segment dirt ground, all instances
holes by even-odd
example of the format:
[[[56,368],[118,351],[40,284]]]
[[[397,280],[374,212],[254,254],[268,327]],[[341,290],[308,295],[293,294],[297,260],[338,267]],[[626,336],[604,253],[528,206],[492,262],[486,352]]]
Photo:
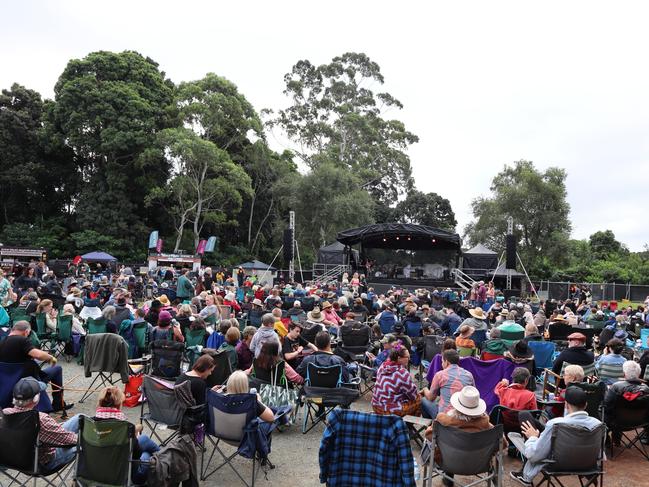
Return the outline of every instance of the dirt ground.
[[[305,435],[301,433],[300,426],[296,424],[282,432],[273,434],[271,460],[277,468],[269,471],[266,479],[263,475],[256,481],[259,486],[280,486],[294,485],[307,487],[320,485],[319,477],[318,451],[323,428],[321,424]],[[613,487],[632,487],[649,486],[649,461],[645,460],[638,452],[628,450],[619,457],[606,462],[605,485]],[[59,363],[64,367],[64,382],[68,391],[65,396],[66,402],[74,402],[75,406],[69,413],[93,415],[95,409],[96,395],[92,396],[82,404],[78,402],[82,394],[80,390],[89,386],[92,379],[84,377],[83,368],[74,362],[67,363],[62,359]],[[200,484],[210,486],[237,486],[242,484],[231,469],[226,466]],[[520,485],[509,478],[509,471],[520,469],[520,461],[505,457],[505,475],[502,486],[507,487]],[[245,473],[244,479],[250,474],[251,461],[240,458],[234,461],[240,472]],[[369,396],[365,397],[353,404],[352,408],[363,411],[370,411]],[[135,423],[139,423],[140,407],[125,410],[128,419]],[[578,486],[579,482],[575,479],[568,479],[566,486]],[[419,450],[413,442],[413,453],[418,456]],[[434,479],[433,486],[441,485],[440,480]]]

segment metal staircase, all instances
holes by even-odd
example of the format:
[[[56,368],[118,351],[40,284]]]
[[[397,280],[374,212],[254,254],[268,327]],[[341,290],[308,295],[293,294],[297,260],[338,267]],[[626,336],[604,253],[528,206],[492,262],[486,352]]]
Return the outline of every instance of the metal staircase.
[[[313,264],[312,270],[313,274],[313,281],[322,282],[340,281],[343,273],[347,272],[351,274],[351,266],[347,265],[316,264]]]
[[[469,291],[476,282],[476,281],[459,269],[455,268],[456,269],[452,269],[451,274],[453,277],[455,283],[461,288],[465,291]]]

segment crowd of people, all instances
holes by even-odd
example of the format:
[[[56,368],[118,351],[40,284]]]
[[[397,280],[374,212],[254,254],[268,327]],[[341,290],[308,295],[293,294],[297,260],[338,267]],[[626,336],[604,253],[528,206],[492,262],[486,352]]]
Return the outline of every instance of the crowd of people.
[[[518,411],[543,411],[539,417],[521,415],[521,429],[508,439],[510,449],[519,448],[525,459],[522,468],[510,474],[521,485],[530,485],[549,453],[552,427],[559,423],[577,424],[593,429],[603,418],[612,433],[609,442],[619,444],[615,410],[619,396],[649,402],[649,388],[643,380],[649,360],[649,343],[639,343],[641,329],[649,328],[648,305],[614,310],[593,301],[585,288],[564,301],[530,299],[506,301],[491,283],[478,283],[468,292],[418,289],[412,292],[395,288],[385,293],[376,293],[359,274],[346,275],[338,282],[324,283],[263,285],[240,269],[233,275],[203,267],[199,273],[161,268],[142,280],[153,292],[138,299],[133,289],[138,280],[127,267],[113,273],[101,267],[91,270],[76,269],[64,279],[59,279],[42,264],[27,266],[19,276],[0,276],[0,326],[4,325],[1,312],[19,309],[31,319],[14,322],[0,346],[0,362],[26,362],[34,360],[50,363],[50,367],[25,372],[38,381],[22,380],[14,390],[15,407],[4,410],[6,414],[37,406],[42,381],[53,384],[53,410],[65,412],[73,406],[63,400],[62,372],[53,356],[37,348],[29,339],[37,316],[42,317],[48,330],[56,330],[59,314],[72,315],[72,333],[82,340],[89,320],[104,319],[109,333],[120,333],[137,323],[147,323],[149,341],[166,340],[184,343],[189,333],[203,335],[202,346],[226,352],[232,373],[227,390],[247,390],[249,377],[263,377],[282,361],[286,378],[291,387],[301,388],[307,379],[309,363],[320,367],[340,366],[342,384],[357,384],[360,379],[373,381],[371,405],[376,415],[423,416],[441,424],[471,431],[480,431],[494,427],[481,394],[481,381],[462,365],[465,356],[511,363],[511,375],[500,380],[493,389],[501,406]],[[541,402],[533,342],[556,342],[558,349],[549,368],[560,378],[549,402]],[[587,399],[579,384],[600,381],[596,373],[607,366],[620,366],[624,376],[602,379],[606,391],[602,416],[592,417],[585,412]],[[197,405],[205,401],[206,381],[216,364],[209,355],[203,355],[176,380],[189,382]],[[432,361],[425,353],[428,336],[440,337],[439,369],[422,388],[423,375],[412,374],[411,366]],[[121,416],[122,392],[113,388],[101,392],[97,415]],[[59,426],[44,414],[40,415],[44,436],[56,430],[62,440],[73,444],[77,414]],[[152,454],[157,446],[140,431],[139,442],[142,457]],[[41,462],[65,461],[66,452],[45,454]],[[260,403],[257,416],[272,421],[273,412]],[[432,426],[425,432],[430,439]],[[641,441],[649,443],[647,433]]]

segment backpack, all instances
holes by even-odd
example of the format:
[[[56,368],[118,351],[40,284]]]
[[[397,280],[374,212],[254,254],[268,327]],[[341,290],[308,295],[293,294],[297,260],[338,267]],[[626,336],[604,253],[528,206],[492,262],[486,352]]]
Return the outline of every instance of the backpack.
[[[152,375],[163,378],[174,379],[180,375],[180,366],[184,350],[184,344],[168,340],[156,340],[151,344],[152,362]]]

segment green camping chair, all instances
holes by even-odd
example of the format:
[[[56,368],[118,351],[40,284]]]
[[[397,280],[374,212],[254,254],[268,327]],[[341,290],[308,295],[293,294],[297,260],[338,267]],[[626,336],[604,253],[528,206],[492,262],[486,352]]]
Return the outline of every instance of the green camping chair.
[[[47,329],[46,322],[45,313],[39,313],[35,315],[36,329],[36,333],[41,345],[41,349],[45,351],[51,352],[55,352],[56,346],[56,339],[57,337],[55,333],[51,332]]]
[[[132,330],[135,337],[138,349],[138,356],[144,355],[148,350],[148,338],[149,324],[146,322],[141,322],[139,323],[135,323]]]
[[[109,419],[97,420],[81,415],[79,425],[78,444],[74,479],[75,485],[87,487],[99,485],[115,487],[129,485],[129,475],[131,468],[134,441],[135,437],[135,430],[133,425],[126,421]]]
[[[198,357],[200,356],[202,349],[205,345],[205,329],[200,329],[192,330],[188,328],[185,334],[185,359],[188,363],[190,369]]]
[[[57,334],[55,340],[55,346],[53,350],[55,356],[63,355],[68,363],[70,361],[72,356],[71,354],[65,355],[66,347],[72,347],[72,323],[73,317],[70,315],[59,315],[57,318]]]
[[[89,317],[87,321],[87,326],[88,334],[107,333],[107,322],[106,318],[103,317],[95,319]]]

